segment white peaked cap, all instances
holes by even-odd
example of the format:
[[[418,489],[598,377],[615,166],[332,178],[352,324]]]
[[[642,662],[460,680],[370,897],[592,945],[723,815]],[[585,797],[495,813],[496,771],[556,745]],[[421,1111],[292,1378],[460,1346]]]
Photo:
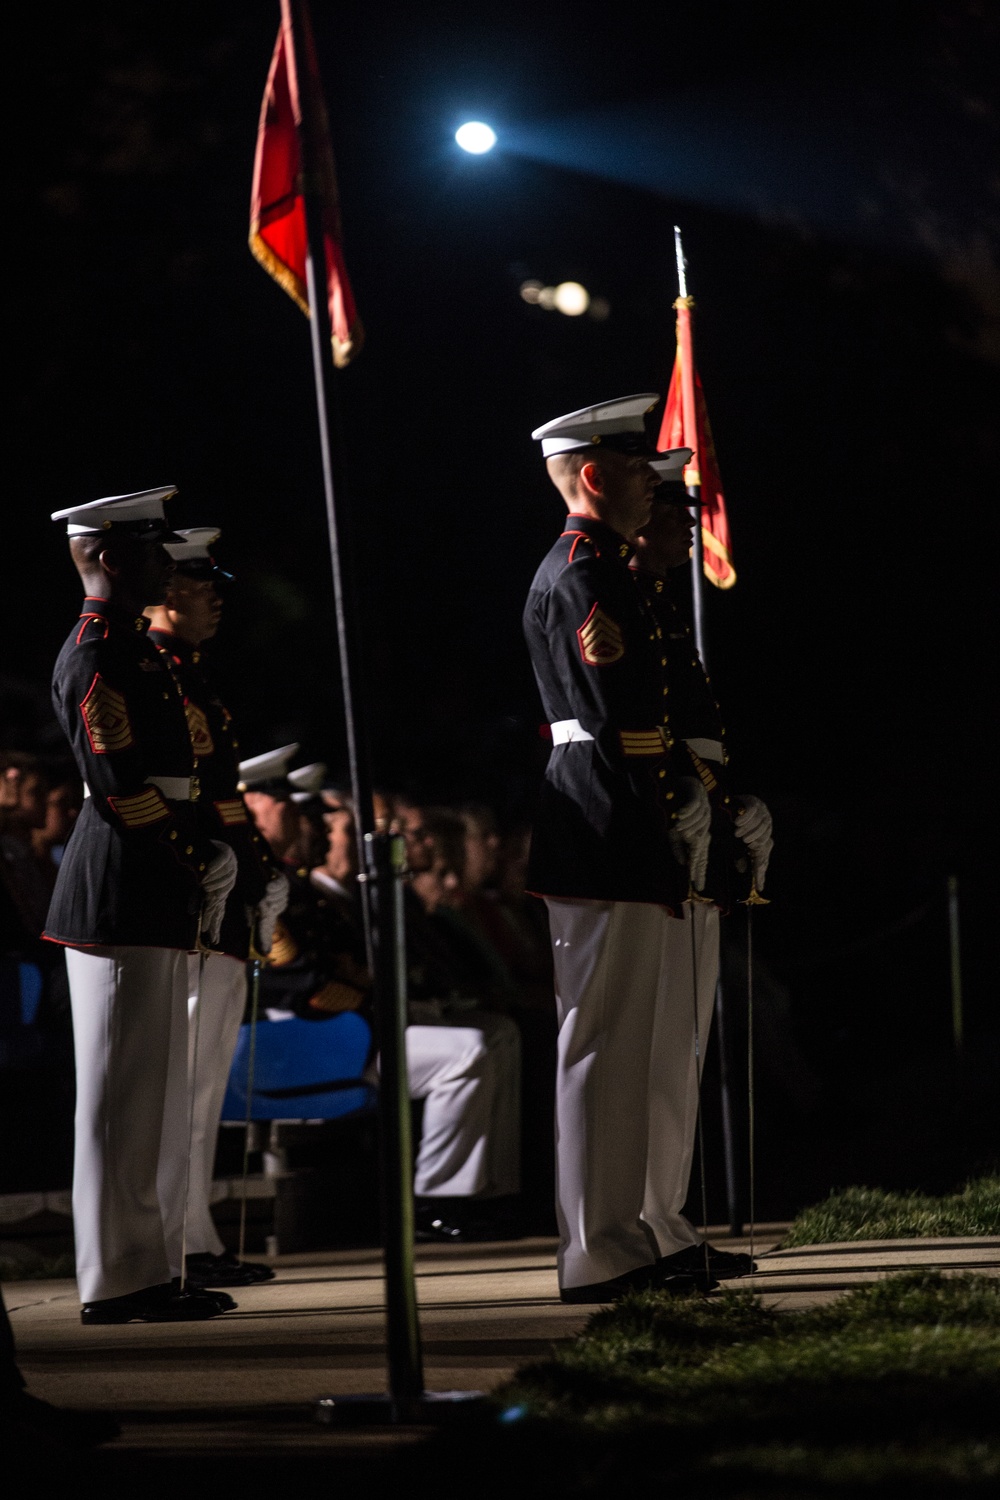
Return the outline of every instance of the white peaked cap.
[[[641,451],[643,443],[628,443],[628,437],[645,437],[645,417],[659,401],[657,393],[643,393],[584,408],[554,419],[538,428],[531,435],[533,439],[541,441],[543,457],[547,458],[563,452],[586,450],[592,445],[605,443],[609,446]]]
[[[694,450],[687,447],[665,450],[650,460],[650,465],[662,481],[674,480],[678,481],[682,480],[684,468],[690,463]],[[167,549],[173,551],[172,547]]]
[[[53,521],[66,520],[68,536],[100,533],[114,525],[149,522],[159,522],[166,527],[163,503],[177,493],[176,486],[166,486],[130,494],[107,497],[83,505],[70,507],[50,514]]]
[[[283,782],[287,779],[289,762],[299,750],[299,743],[293,743],[238,763],[241,790],[252,790],[266,783]]]
[[[296,802],[304,802],[319,794],[326,777],[327,767],[325,763],[317,762],[296,769],[288,773],[287,778],[293,789],[292,800]]]
[[[199,559],[211,559],[209,548],[221,535],[220,529],[207,527],[176,530],[175,534],[181,541],[165,544],[167,551],[175,561],[189,561]]]

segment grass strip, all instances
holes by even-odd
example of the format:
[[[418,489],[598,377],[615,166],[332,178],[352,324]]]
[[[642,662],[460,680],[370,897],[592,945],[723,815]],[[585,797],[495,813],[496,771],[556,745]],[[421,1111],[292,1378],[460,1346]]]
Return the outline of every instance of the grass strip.
[[[1000,1235],[1000,1177],[994,1175],[973,1179],[958,1193],[937,1197],[919,1193],[897,1193],[864,1187],[853,1187],[831,1194],[828,1199],[799,1213],[782,1242],[782,1248],[860,1240]]]
[[[448,1449],[464,1444],[490,1477],[484,1494],[507,1493],[523,1469],[558,1494],[612,1494],[634,1484],[655,1493],[704,1496],[965,1495],[994,1494],[1000,1477],[1000,1282],[987,1277],[916,1271],[866,1286],[821,1309],[785,1314],[763,1308],[750,1292],[729,1292],[713,1299],[676,1299],[661,1293],[636,1294],[594,1315],[581,1334],[544,1361],[528,1366],[494,1396],[490,1416],[473,1434],[447,1439]]]

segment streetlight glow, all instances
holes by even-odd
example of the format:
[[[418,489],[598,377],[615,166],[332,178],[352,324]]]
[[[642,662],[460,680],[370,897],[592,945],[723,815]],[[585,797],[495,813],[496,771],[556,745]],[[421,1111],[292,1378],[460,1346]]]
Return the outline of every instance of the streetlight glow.
[[[574,281],[561,282],[554,290],[554,307],[566,316],[579,316],[586,312],[590,302],[589,294],[583,285]]]
[[[477,155],[486,153],[496,144],[497,138],[496,134],[490,126],[482,122],[472,121],[462,124],[455,134],[455,139],[458,145],[466,152]]]

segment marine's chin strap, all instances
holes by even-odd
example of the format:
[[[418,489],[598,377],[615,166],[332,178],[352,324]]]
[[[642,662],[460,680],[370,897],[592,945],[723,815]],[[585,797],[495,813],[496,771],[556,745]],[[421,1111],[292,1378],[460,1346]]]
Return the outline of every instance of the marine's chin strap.
[[[245,1128],[242,1167],[242,1181],[238,1249],[238,1259],[242,1262],[245,1250],[248,1175],[256,1044],[261,974],[263,959],[256,945],[256,932],[252,927],[250,944],[251,976],[251,1002],[250,1035],[247,1070]]]

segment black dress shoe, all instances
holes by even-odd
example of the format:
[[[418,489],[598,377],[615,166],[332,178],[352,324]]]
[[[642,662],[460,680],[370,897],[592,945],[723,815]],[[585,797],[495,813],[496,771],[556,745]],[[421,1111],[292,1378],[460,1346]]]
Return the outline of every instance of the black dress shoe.
[[[523,1237],[520,1200],[515,1195],[493,1198],[468,1198],[462,1205],[457,1221],[461,1228],[462,1238],[469,1241],[485,1242],[515,1240]]]
[[[565,1304],[605,1304],[616,1301],[629,1292],[640,1290],[657,1290],[680,1296],[689,1295],[699,1289],[696,1279],[690,1275],[673,1273],[662,1268],[662,1262],[644,1266],[604,1282],[560,1289],[560,1300]]]
[[[423,1242],[437,1241],[453,1243],[502,1241],[521,1238],[523,1234],[520,1219],[520,1200],[515,1194],[494,1198],[461,1197],[455,1198],[415,1198],[415,1240]]]
[[[462,1242],[466,1237],[464,1231],[444,1206],[440,1210],[430,1202],[416,1202],[415,1207],[415,1240],[419,1242],[444,1242],[451,1243]]]
[[[200,1288],[191,1284],[189,1279],[183,1290],[187,1294],[196,1293],[203,1298],[213,1300],[217,1305],[220,1312],[230,1311],[237,1308],[237,1302],[225,1291]],[[171,1285],[175,1294],[179,1294],[182,1290],[181,1277],[173,1277]]]
[[[224,1312],[236,1309],[238,1305],[232,1296],[221,1290],[200,1288],[189,1283],[185,1288],[186,1294],[198,1296],[205,1299],[210,1299],[215,1302],[220,1312]]]
[[[81,1311],[81,1322],[88,1325],[129,1323],[133,1321],[148,1322],[167,1322],[200,1321],[217,1316],[229,1309],[221,1304],[216,1294],[201,1291],[181,1292],[170,1282],[120,1297],[100,1300],[83,1304]]]
[[[216,1255],[209,1253],[200,1253],[186,1256],[186,1280],[188,1287],[199,1288],[246,1287],[265,1283],[274,1279],[275,1273],[269,1266],[242,1262],[229,1253]]]
[[[668,1271],[686,1273],[703,1279],[705,1274],[706,1248],[707,1250],[708,1272],[711,1278],[732,1279],[751,1274],[756,1268],[756,1264],[748,1254],[724,1251],[710,1245],[701,1244],[690,1246],[661,1259],[658,1263]]]

